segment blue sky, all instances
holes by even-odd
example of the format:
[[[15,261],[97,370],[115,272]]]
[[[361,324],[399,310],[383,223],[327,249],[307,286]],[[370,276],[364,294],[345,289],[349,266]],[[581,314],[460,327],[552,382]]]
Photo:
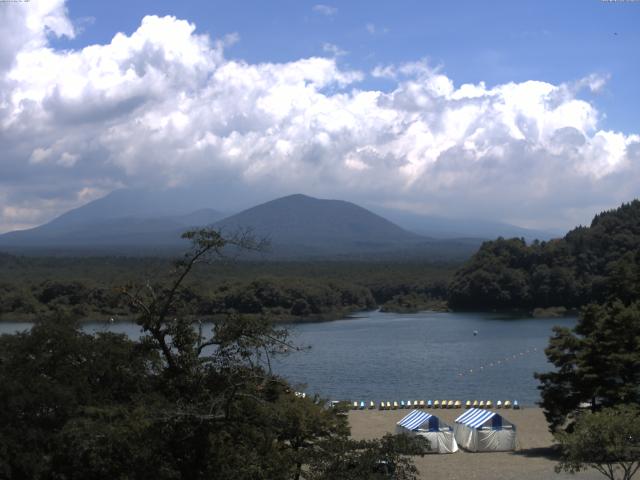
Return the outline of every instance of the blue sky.
[[[71,41],[62,39],[57,45],[79,47],[95,43],[108,43],[116,32],[132,33],[146,14],[171,15],[194,22],[200,33],[207,33],[215,38],[234,33],[240,34],[240,41],[226,51],[227,56],[254,62],[284,62],[315,55],[327,55],[322,46],[329,43],[349,53],[339,59],[344,64],[357,69],[370,70],[378,64],[406,62],[426,58],[443,69],[457,83],[485,81],[488,86],[514,81],[534,79],[557,83],[598,73],[610,76],[606,89],[592,101],[607,114],[602,124],[609,128],[630,132],[640,124],[640,95],[637,90],[640,78],[640,2],[606,2],[594,0],[482,1],[474,0],[448,1],[350,1],[321,3],[310,1],[170,1],[113,0],[109,2],[73,0],[67,3],[71,18],[87,24],[83,33]],[[390,88],[390,84],[367,78],[362,87]]]
[[[393,2],[225,1],[127,1],[33,0],[29,2],[0,2],[0,207],[0,232],[31,227],[120,188],[172,189],[177,187],[208,192],[211,207],[229,211],[292,193],[350,200],[364,205],[448,217],[496,220],[529,227],[563,229],[589,221],[594,213],[640,196],[640,54],[640,1],[397,1]]]

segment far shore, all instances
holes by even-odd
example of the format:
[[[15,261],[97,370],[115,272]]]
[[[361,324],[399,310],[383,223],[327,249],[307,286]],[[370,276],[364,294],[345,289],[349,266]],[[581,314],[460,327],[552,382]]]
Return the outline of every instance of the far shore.
[[[553,447],[554,443],[541,408],[535,407],[525,407],[518,410],[509,409],[495,410],[516,426],[518,439],[518,450],[514,452],[472,453],[461,450],[453,454],[431,454],[413,459],[419,470],[421,479],[484,480],[523,480],[558,479],[593,480],[603,478],[598,472],[591,470],[573,475],[566,473],[555,473],[554,468],[557,464],[557,453]],[[396,422],[409,413],[409,410],[396,410],[383,411],[377,410],[354,410],[347,413],[353,439],[369,439],[378,438],[387,433],[395,433]],[[434,409],[428,411],[436,415],[443,421],[453,426],[454,421],[465,409]]]

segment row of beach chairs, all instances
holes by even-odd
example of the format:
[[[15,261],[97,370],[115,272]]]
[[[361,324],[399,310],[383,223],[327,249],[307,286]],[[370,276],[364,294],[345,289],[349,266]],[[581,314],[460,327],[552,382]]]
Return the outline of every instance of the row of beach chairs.
[[[400,402],[396,401],[380,401],[378,405],[378,410],[392,410],[412,408],[430,408],[453,409],[460,409],[463,405],[460,400],[444,400],[440,401],[424,400],[407,401],[401,400]],[[499,400],[495,403],[495,407],[491,400],[484,401],[473,400],[475,401],[467,400],[464,404],[464,409],[476,408],[487,409],[491,409],[495,408],[499,409],[505,408],[506,409],[519,409],[520,407],[516,399],[512,403],[509,399],[503,402]],[[373,400],[368,403],[364,401],[354,401],[351,408],[355,410],[376,409],[376,404]]]

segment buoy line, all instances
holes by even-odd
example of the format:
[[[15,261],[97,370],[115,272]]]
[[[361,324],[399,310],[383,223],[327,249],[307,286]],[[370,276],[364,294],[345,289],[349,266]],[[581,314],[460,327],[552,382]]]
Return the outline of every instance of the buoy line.
[[[533,347],[525,350],[512,355],[508,355],[502,359],[490,362],[475,368],[473,368],[462,370],[457,373],[457,377],[462,377],[466,376],[483,371],[486,369],[494,367],[502,366],[526,356],[539,351],[538,347]]]

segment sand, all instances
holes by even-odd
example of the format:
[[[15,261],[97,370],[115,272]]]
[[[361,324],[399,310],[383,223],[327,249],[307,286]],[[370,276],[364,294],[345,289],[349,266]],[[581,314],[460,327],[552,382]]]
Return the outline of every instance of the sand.
[[[501,414],[508,420],[516,425],[519,447],[515,452],[472,453],[461,450],[453,454],[429,454],[422,458],[416,456],[415,461],[423,479],[500,480],[513,479],[524,480],[543,479],[547,478],[561,480],[567,479],[584,480],[605,478],[593,469],[573,475],[565,473],[556,474],[554,468],[557,462],[552,449],[553,439],[547,429],[547,423],[540,408],[524,408],[519,410],[500,410]],[[395,423],[408,413],[408,410],[383,411],[375,410],[349,411],[349,421],[352,431],[352,437],[359,439],[368,439],[380,437],[386,433],[395,433]],[[456,417],[460,415],[463,409],[443,410],[428,410],[452,426]]]

